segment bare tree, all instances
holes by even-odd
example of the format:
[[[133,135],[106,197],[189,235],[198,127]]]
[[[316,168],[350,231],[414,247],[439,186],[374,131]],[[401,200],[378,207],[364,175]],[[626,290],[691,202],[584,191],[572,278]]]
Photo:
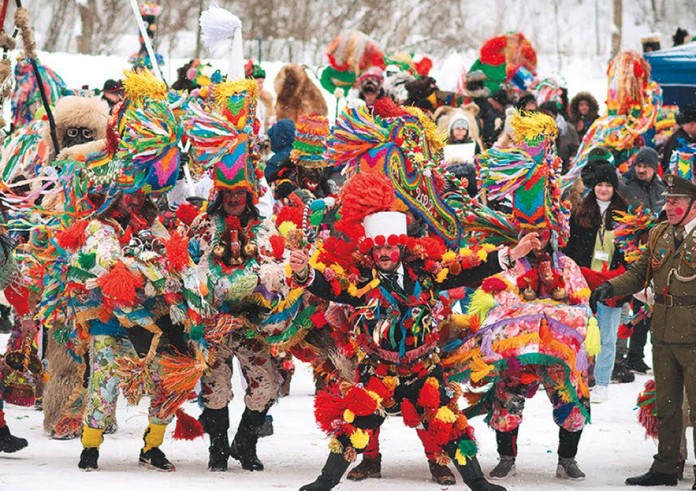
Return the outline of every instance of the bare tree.
[[[613,0],[613,15],[612,38],[612,49],[611,53],[612,57],[616,55],[620,50],[621,48],[622,36],[622,25],[623,9],[622,0]]]

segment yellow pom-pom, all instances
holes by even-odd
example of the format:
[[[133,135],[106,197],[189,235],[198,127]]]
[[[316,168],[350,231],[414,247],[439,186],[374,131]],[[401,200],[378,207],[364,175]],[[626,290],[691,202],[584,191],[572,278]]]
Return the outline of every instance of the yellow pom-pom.
[[[370,437],[369,433],[360,429],[357,429],[351,434],[350,439],[352,446],[356,449],[362,449],[366,447],[369,441]]]
[[[333,438],[329,443],[329,450],[333,453],[342,454],[344,449],[343,450],[343,446],[337,439]]]
[[[592,316],[588,322],[584,344],[586,350],[589,356],[595,357],[601,350],[601,342],[600,333],[597,320]]]
[[[136,71],[126,71],[123,83],[124,88],[127,98],[135,102],[142,103],[145,97],[161,101],[165,100],[167,96],[167,88],[165,83],[156,78],[151,71],[144,69]]]
[[[476,252],[477,256],[482,262],[487,260],[488,254],[484,249],[481,249]]]
[[[283,238],[287,238],[289,233],[292,231],[297,230],[297,227],[295,223],[288,221],[286,221],[281,223],[278,227],[278,231]]]
[[[436,388],[439,388],[439,384],[438,380],[433,377],[428,377],[425,382],[427,384],[429,384]]]
[[[448,423],[453,423],[457,421],[457,416],[448,406],[444,406],[439,408],[436,414],[435,418],[443,422]]]
[[[372,391],[366,390],[367,394],[375,400],[378,404],[381,403],[382,399],[378,394]]]
[[[457,257],[456,253],[454,251],[448,250],[442,257],[442,262],[447,263],[455,260]]]
[[[382,382],[392,393],[398,385],[398,381],[395,377],[391,376],[387,376],[382,378]]]
[[[446,279],[449,273],[449,269],[447,268],[443,268],[443,269],[439,271],[435,278],[435,282],[442,283]]]
[[[348,423],[353,423],[355,416],[355,415],[350,409],[346,409],[343,414],[343,419]]]

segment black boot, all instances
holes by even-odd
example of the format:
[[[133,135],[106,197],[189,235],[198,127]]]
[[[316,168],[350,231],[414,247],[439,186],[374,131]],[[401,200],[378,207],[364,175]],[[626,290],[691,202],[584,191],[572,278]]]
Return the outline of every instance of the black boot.
[[[210,436],[209,457],[208,470],[212,472],[223,472],[227,471],[230,449],[228,437],[229,421],[229,412],[226,405],[223,409],[214,409],[204,408],[204,409],[199,419],[205,431]]]
[[[264,423],[266,412],[251,411],[247,407],[243,414],[235,437],[230,447],[230,457],[240,461],[243,469],[253,471],[260,471],[264,470],[264,466],[257,456],[257,443],[259,430]]]
[[[98,466],[99,450],[95,447],[90,447],[88,448],[83,448],[78,465],[79,468],[86,471],[97,470]]]
[[[328,491],[334,488],[338,483],[350,464],[341,454],[331,452],[321,472],[321,475],[312,483],[302,486],[299,491]]]
[[[645,487],[658,486],[676,486],[678,482],[676,473],[674,474],[666,474],[650,469],[648,472],[642,475],[626,479],[625,484],[631,486],[641,486]]]
[[[11,435],[9,429],[5,424],[0,430],[0,452],[9,453],[13,453],[27,447],[28,443],[26,439],[21,438]]]
[[[457,469],[461,475],[466,485],[473,491],[506,491],[506,488],[489,482],[485,478],[476,457],[475,456],[468,459],[465,465],[460,465],[452,455],[452,459]]]

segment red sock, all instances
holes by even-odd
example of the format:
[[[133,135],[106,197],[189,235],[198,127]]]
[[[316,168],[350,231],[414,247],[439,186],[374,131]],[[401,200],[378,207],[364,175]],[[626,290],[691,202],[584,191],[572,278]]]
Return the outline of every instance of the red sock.
[[[4,414],[4,410],[0,410],[0,428],[4,428],[6,425]]]
[[[372,434],[367,445],[363,451],[363,455],[368,458],[373,459],[377,459],[379,455],[379,436],[380,428],[376,428],[372,433]]]

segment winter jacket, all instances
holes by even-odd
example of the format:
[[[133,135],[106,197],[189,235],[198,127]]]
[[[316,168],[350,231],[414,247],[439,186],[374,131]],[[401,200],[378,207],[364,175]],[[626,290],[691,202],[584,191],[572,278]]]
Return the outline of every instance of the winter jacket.
[[[292,120],[288,119],[282,119],[269,129],[268,134],[271,146],[271,150],[274,154],[267,162],[264,174],[266,178],[269,182],[273,181],[278,171],[289,158],[292,147],[295,137],[295,126]]]
[[[592,262],[597,235],[600,229],[600,226],[589,228],[582,227],[577,223],[575,213],[570,217],[570,235],[566,246],[562,252],[572,259],[581,267],[585,267],[590,268]],[[623,255],[617,245],[615,248],[613,256],[611,259],[609,269],[613,270],[617,268],[621,265],[626,265]],[[611,204],[605,213],[612,213],[615,209]]]
[[[645,182],[637,179],[632,169],[621,178],[619,187],[619,191],[624,198],[626,198],[632,206],[636,207],[641,205],[645,208],[650,210],[656,213],[661,211],[665,202],[665,198],[663,194],[665,190],[665,184],[656,173],[650,182]]]
[[[588,92],[580,92],[571,100],[569,110],[570,116],[570,120],[576,127],[580,140],[582,139],[594,121],[598,118],[599,106],[596,99]],[[589,104],[589,110],[588,114],[584,116],[579,113],[579,103],[584,100]]]

